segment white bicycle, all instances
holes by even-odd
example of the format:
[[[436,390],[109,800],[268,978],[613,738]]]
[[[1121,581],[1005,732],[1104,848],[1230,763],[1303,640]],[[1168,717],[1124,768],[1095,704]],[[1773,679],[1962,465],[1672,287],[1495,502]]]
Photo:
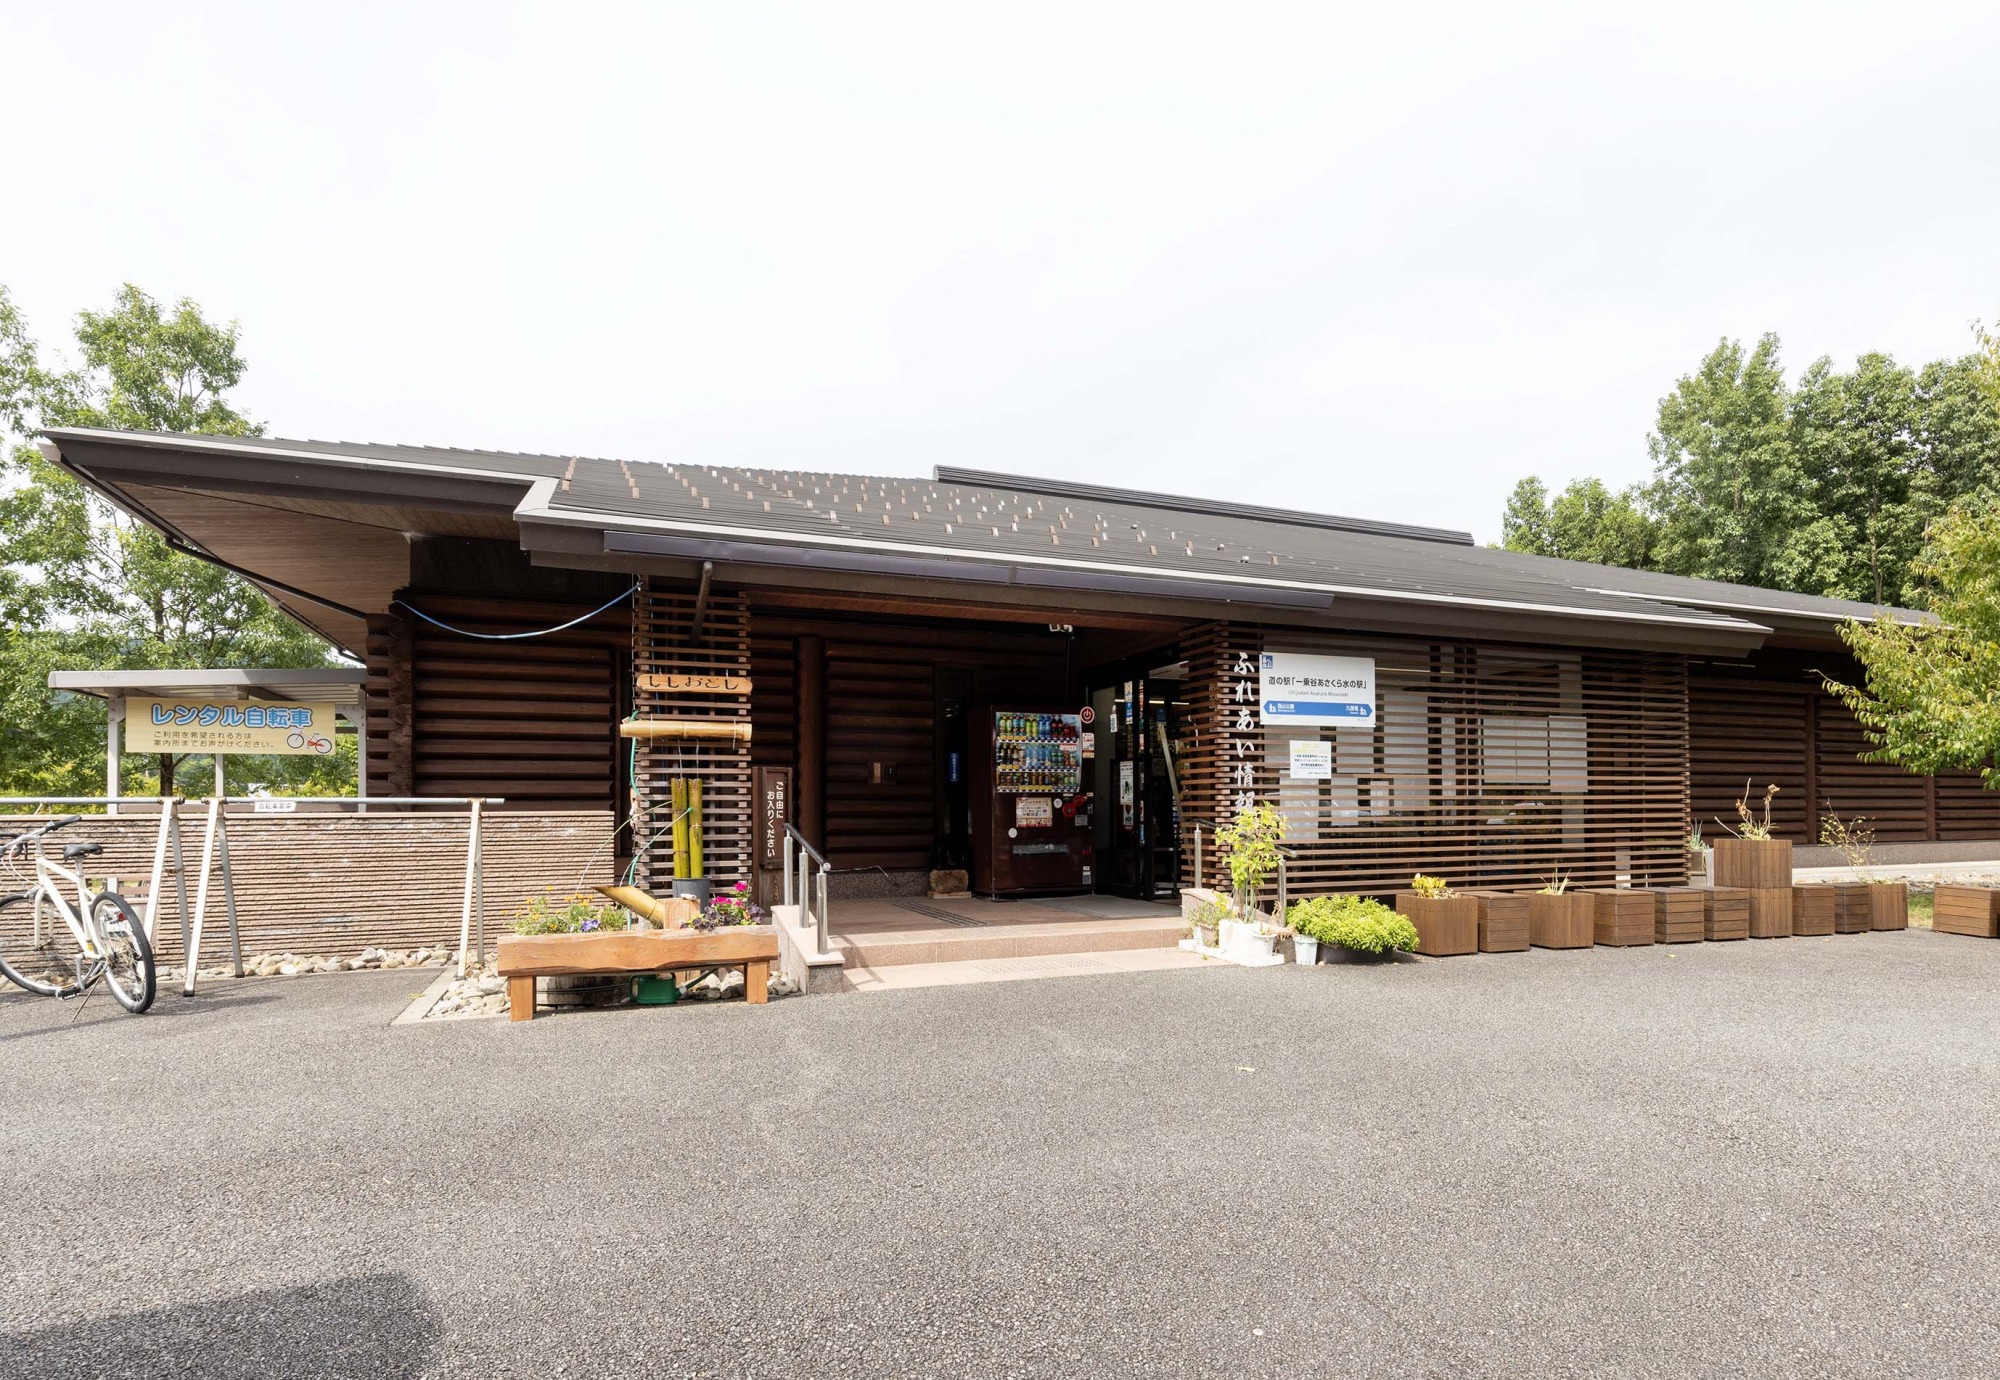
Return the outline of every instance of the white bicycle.
[[[124,1009],[135,1014],[146,1012],[157,994],[155,961],[143,923],[125,898],[105,885],[92,895],[82,871],[50,861],[42,852],[45,836],[78,821],[79,816],[65,816],[8,840],[0,858],[26,889],[0,898],[0,974],[29,992],[61,999],[83,994],[101,980]],[[63,865],[103,853],[101,844],[82,842],[62,848]],[[75,893],[74,906],[63,896],[65,885]],[[26,874],[31,859],[33,876]]]

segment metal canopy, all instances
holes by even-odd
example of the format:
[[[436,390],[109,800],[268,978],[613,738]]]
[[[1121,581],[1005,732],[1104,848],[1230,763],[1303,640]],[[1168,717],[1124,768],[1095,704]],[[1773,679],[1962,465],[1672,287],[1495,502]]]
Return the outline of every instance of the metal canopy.
[[[130,697],[307,700],[352,707],[363,702],[366,673],[362,668],[324,667],[320,668],[245,668],[52,671],[47,678],[50,688],[110,699]]]

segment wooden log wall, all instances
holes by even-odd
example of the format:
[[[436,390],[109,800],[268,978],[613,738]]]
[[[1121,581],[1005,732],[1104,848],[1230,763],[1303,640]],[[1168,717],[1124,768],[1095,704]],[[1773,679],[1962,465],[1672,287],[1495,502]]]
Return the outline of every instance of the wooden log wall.
[[[373,621],[368,644],[369,773],[371,793],[387,796],[499,796],[509,809],[555,806],[612,810],[617,779],[619,671],[630,636],[630,614],[616,607],[570,630],[511,642],[463,637],[400,612]],[[556,626],[595,606],[588,603],[412,594],[412,601],[436,618],[476,633],[515,633]]]
[[[1736,823],[1736,802],[1749,781],[1756,804],[1768,783],[1781,787],[1771,812],[1778,836],[1803,844],[1818,844],[1822,817],[1829,809],[1845,818],[1868,817],[1880,842],[2000,839],[2000,792],[1985,791],[1976,772],[1951,772],[1932,777],[1908,774],[1894,765],[1860,760],[1872,747],[1852,713],[1824,688],[1824,678],[1860,684],[1861,670],[1846,654],[1770,649],[1735,662],[1696,662],[1690,667],[1691,771],[1692,813],[1710,837],[1722,832],[1717,820]]]
[[[674,875],[671,783],[677,776],[703,782],[702,820],[705,876],[720,886],[751,878],[754,809],[751,750],[762,726],[754,724],[752,694],[673,692],[646,688],[645,676],[670,674],[732,677],[754,683],[747,602],[741,593],[711,589],[697,624],[697,592],[650,582],[636,597],[632,614],[631,655],[634,712],[641,718],[752,721],[753,743],[713,739],[639,740],[633,775],[634,808],[640,822],[636,847],[642,877],[657,894],[669,892]]]
[[[441,811],[255,815],[245,811],[228,821],[232,867],[244,952],[351,955],[367,947],[409,948],[457,943],[467,856],[467,814]],[[482,823],[482,892],[488,943],[511,927],[510,915],[543,890],[561,897],[611,879],[610,814],[595,810],[491,812]],[[159,826],[156,815],[87,818],[54,837],[103,843],[107,851],[86,864],[90,877],[116,876],[122,892],[142,910]],[[203,950],[205,966],[227,962],[228,935],[219,864],[212,875]],[[180,963],[185,953],[172,882],[168,881],[155,931],[162,963]],[[183,814],[182,832],[192,908],[206,807],[196,801]],[[23,927],[11,924],[0,936],[18,938]]]
[[[1579,886],[1676,884],[1685,880],[1688,722],[1684,660],[1671,656],[1289,632],[1226,623],[1210,625],[1188,642],[1190,731],[1184,733],[1184,817],[1221,821],[1248,800],[1273,802],[1287,815],[1292,895],[1393,892],[1421,870],[1466,889],[1535,887],[1558,870]],[[1270,648],[1375,658],[1379,721],[1373,730],[1265,730],[1257,727],[1257,655]],[[1285,780],[1290,741],[1308,737],[1334,742],[1334,779],[1328,783]],[[1204,850],[1208,885],[1222,873],[1216,848]],[[1192,848],[1183,847],[1184,869],[1192,867]]]

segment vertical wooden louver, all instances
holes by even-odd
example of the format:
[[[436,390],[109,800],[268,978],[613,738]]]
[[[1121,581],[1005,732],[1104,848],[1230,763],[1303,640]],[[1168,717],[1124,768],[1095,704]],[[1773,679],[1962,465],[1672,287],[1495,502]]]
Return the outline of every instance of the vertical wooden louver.
[[[703,782],[702,816],[705,875],[719,885],[750,878],[754,802],[749,744],[731,740],[704,739],[638,739],[632,783],[640,818],[635,841],[641,872],[653,889],[664,894],[673,878],[670,782],[677,777],[698,778]],[[695,593],[658,590],[650,583],[635,596],[632,647],[635,714],[644,719],[751,720],[750,693],[681,693],[649,688],[648,677],[673,674],[750,679],[751,660],[747,605],[741,593],[710,592],[697,629]]]
[[[1298,632],[1218,622],[1188,641],[1191,731],[1183,734],[1184,815],[1190,820],[1224,821],[1248,799],[1275,802],[1288,819],[1289,878],[1294,895],[1393,891],[1418,871],[1444,876],[1458,887],[1533,888],[1559,871],[1578,886],[1677,883],[1686,879],[1682,842],[1688,819],[1686,672],[1679,656]],[[1257,658],[1266,649],[1374,658],[1378,723],[1370,729],[1268,730],[1258,727]],[[1333,743],[1334,775],[1331,781],[1292,781],[1286,773],[1291,741],[1316,738]],[[1206,849],[1207,884],[1220,876],[1218,851]]]

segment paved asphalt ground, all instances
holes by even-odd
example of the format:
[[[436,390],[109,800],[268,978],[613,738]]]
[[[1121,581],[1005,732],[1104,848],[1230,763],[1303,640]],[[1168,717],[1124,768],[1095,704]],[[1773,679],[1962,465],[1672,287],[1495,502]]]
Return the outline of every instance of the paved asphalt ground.
[[[135,1020],[96,1000],[82,1016],[25,996],[0,997],[0,1169],[10,1210],[0,1241],[1,1376],[1220,1375],[1991,1376],[2000,1365],[2000,944],[1914,931],[1832,939],[1477,957],[1379,968],[1180,971],[852,996],[390,1029],[420,975],[396,972],[228,983]]]

